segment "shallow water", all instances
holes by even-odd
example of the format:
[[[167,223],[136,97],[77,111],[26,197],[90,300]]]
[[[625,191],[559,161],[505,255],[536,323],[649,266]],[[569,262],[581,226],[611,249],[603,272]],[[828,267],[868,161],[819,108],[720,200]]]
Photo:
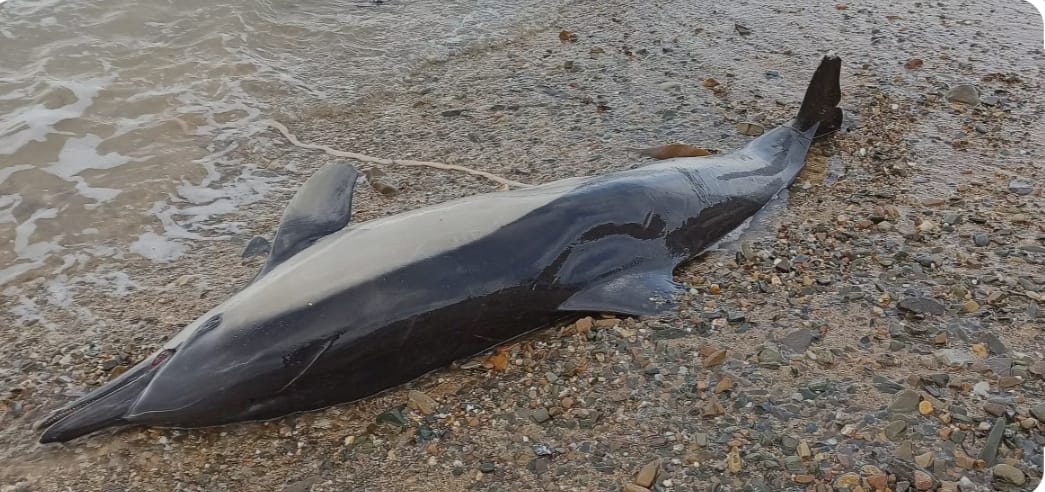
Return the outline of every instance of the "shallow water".
[[[184,254],[187,241],[227,238],[240,232],[241,224],[218,220],[222,215],[264,198],[282,178],[263,169],[266,163],[238,162],[232,153],[264,127],[257,122],[283,111],[321,101],[348,101],[376,88],[387,88],[419,63],[446,58],[455,52],[514,35],[521,28],[555,9],[560,0],[475,0],[372,3],[368,0],[342,2],[228,1],[97,0],[74,2],[51,0],[15,0],[0,4],[0,135],[0,285],[51,275],[100,258],[122,259],[135,255],[164,263]]]

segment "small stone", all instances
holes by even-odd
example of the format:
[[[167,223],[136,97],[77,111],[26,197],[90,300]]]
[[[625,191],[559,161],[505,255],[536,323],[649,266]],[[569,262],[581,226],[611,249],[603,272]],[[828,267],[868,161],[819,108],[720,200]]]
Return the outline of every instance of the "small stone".
[[[861,477],[856,473],[850,472],[844,474],[837,479],[834,484],[836,488],[845,488],[851,490],[853,490],[861,485]]]
[[[942,345],[946,345],[948,340],[946,332],[942,331],[934,335],[934,344],[944,346]]]
[[[913,447],[911,441],[903,441],[896,451],[896,457],[903,460],[910,461],[914,459],[913,452]]]
[[[590,317],[585,317],[576,321],[574,326],[578,334],[586,334],[591,331],[594,325],[594,320]]]
[[[1006,406],[998,403],[989,402],[983,405],[983,410],[989,415],[995,417],[999,417],[1005,415],[1008,410]]]
[[[924,468],[928,468],[932,466],[934,460],[934,456],[930,451],[925,453],[921,454],[914,457],[915,463]]]
[[[924,314],[939,315],[945,313],[946,309],[944,305],[933,299],[924,297],[911,297],[901,300],[896,306],[902,311],[910,312],[918,314]]]
[[[732,386],[733,382],[732,378],[728,376],[723,376],[716,385],[713,390],[714,393],[719,394],[729,390]]]
[[[984,247],[988,246],[989,242],[990,242],[989,237],[986,233],[978,232],[979,233],[974,233],[972,237],[974,242],[975,246],[980,247]]]
[[[918,408],[919,413],[924,416],[927,416],[932,414],[934,410],[933,405],[927,400],[926,400],[919,403]]]
[[[430,397],[421,391],[411,390],[408,394],[408,405],[411,408],[416,410],[425,415],[430,415],[434,412],[438,404]]]
[[[535,409],[530,415],[533,421],[539,424],[544,423],[551,419],[551,416],[547,408],[541,408]]]
[[[632,483],[628,483],[623,487],[623,492],[652,492],[648,488]]]
[[[992,475],[996,478],[1008,483],[1019,486],[1024,485],[1026,481],[1026,475],[1020,470],[1008,464],[998,464],[992,468]]]
[[[962,350],[956,349],[943,349],[935,352],[933,354],[937,361],[943,365],[949,367],[962,366],[973,361],[973,357],[968,353]]]
[[[799,474],[794,476],[794,482],[801,484],[807,484],[811,483],[815,480],[815,476],[807,474]]]
[[[812,331],[805,329],[799,329],[788,333],[779,340],[779,344],[789,349],[792,353],[799,354],[805,353],[814,339],[814,335]]]
[[[897,441],[907,426],[906,422],[901,420],[897,420],[889,423],[886,427],[884,431],[887,438],[892,441]]]
[[[980,103],[980,99],[978,91],[975,86],[968,84],[960,84],[950,89],[946,95],[947,101],[963,103],[970,105],[976,105]]]
[[[479,471],[483,473],[493,473],[496,469],[496,468],[493,462],[486,461],[480,463],[479,467]]]
[[[764,348],[759,352],[758,356],[760,364],[767,365],[777,365],[783,362],[783,358],[779,351],[772,349],[768,348]]]
[[[1045,403],[1039,403],[1030,409],[1031,415],[1040,421],[1045,421]]]
[[[738,132],[743,135],[755,137],[762,135],[765,131],[763,126],[756,123],[750,122],[737,123],[736,128]]]
[[[979,304],[972,300],[965,300],[962,305],[962,312],[968,314],[974,313],[979,310]]]
[[[634,483],[635,483],[643,487],[650,488],[655,481],[660,469],[661,464],[660,460],[653,460],[647,464],[640,470],[635,478]]]
[[[739,452],[739,448],[735,447],[727,454],[726,460],[727,468],[729,472],[735,474],[740,472],[742,468],[742,463],[741,458]]]
[[[1014,179],[1009,182],[1008,186],[1008,190],[1012,193],[1019,195],[1027,195],[1033,192],[1033,184],[1018,179]]]
[[[1003,438],[1006,424],[1006,417],[998,417],[992,426],[989,434],[983,448],[978,456],[978,458],[984,461],[989,467],[996,463],[998,449]]]
[[[867,478],[868,484],[873,491],[882,491],[887,490],[888,482],[888,476],[882,473],[879,473]]]
[[[990,386],[989,382],[982,381],[973,385],[972,391],[973,395],[985,398],[989,397],[990,390]]]
[[[1028,417],[1021,421],[1020,424],[1023,429],[1028,430],[1036,428],[1039,423],[1038,419],[1032,417]]]
[[[977,358],[984,359],[988,357],[988,351],[986,345],[981,343],[973,344],[971,348],[973,353]]]
[[[933,489],[935,485],[933,477],[927,473],[919,470],[914,471],[914,485],[917,490],[926,491]]]
[[[904,390],[896,395],[888,408],[888,412],[892,414],[907,413],[911,413],[918,409],[920,398],[919,393],[911,390]]]
[[[727,352],[725,349],[721,349],[714,352],[708,356],[703,360],[703,367],[708,368],[720,365],[726,360]]]
[[[797,454],[800,458],[805,459],[811,458],[812,456],[811,448],[806,441],[801,441],[798,445],[797,450]]]
[[[972,480],[965,476],[962,476],[957,485],[959,489],[963,492],[975,492],[978,488]]]

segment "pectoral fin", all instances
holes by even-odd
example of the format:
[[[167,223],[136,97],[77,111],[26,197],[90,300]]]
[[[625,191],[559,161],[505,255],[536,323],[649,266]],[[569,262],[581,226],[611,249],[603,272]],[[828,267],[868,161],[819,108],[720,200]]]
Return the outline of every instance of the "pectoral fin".
[[[323,237],[343,228],[350,221],[352,197],[355,183],[360,173],[350,164],[343,162],[336,162],[324,166],[305,182],[292,199],[286,209],[271,245],[271,252],[261,274],[265,273]]]
[[[637,316],[650,316],[668,313],[675,309],[674,297],[682,291],[681,286],[673,281],[670,272],[664,273],[642,272],[622,275],[605,282],[590,286],[573,295],[559,307],[559,311],[582,312],[599,312],[616,313]]]

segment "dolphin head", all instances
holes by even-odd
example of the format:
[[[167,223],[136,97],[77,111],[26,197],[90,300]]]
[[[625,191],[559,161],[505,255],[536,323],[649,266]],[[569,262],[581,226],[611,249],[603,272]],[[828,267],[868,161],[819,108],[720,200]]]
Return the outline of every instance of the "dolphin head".
[[[253,321],[247,323],[226,321],[220,312],[212,311],[190,325],[156,352],[117,378],[56,412],[36,425],[45,429],[40,439],[42,443],[67,441],[109,427],[137,424],[186,428],[211,426],[236,421],[270,418],[286,409],[278,404],[286,401],[288,392],[284,392],[330,345],[324,340],[298,347],[286,344],[263,342],[272,339],[266,336],[286,326],[281,320]]]

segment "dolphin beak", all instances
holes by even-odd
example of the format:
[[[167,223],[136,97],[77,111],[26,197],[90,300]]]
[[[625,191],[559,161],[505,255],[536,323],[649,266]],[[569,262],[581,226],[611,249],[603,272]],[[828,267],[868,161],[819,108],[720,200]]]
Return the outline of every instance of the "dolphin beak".
[[[126,414],[149,384],[157,372],[158,367],[174,350],[169,350],[160,353],[149,361],[142,362],[119,377],[69,405],[58,410],[34,426],[38,429],[45,429],[40,439],[40,443],[63,442],[109,427],[127,424]]]

